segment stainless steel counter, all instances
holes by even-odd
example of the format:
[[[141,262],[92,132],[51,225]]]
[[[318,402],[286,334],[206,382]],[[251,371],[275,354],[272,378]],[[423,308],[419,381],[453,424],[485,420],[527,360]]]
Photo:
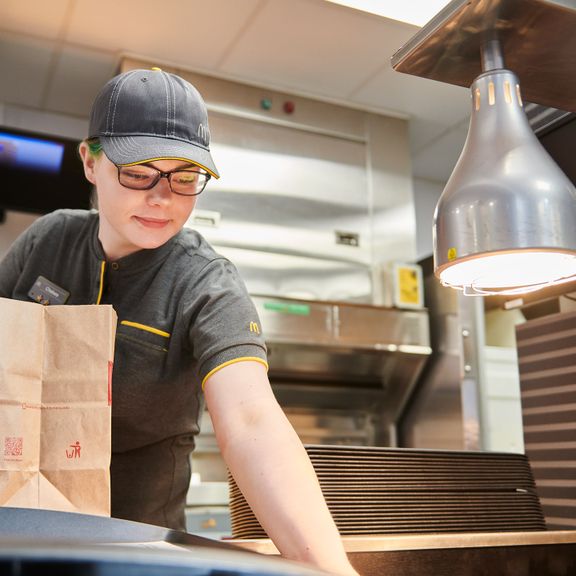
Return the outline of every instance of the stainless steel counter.
[[[65,574],[69,576],[83,576],[90,574],[113,576],[125,576],[130,573],[142,576],[206,576],[210,574],[233,576],[322,576],[323,573],[300,564],[243,550],[226,543],[147,524],[105,517],[75,513],[20,508],[0,507],[0,575],[37,576],[41,574]]]

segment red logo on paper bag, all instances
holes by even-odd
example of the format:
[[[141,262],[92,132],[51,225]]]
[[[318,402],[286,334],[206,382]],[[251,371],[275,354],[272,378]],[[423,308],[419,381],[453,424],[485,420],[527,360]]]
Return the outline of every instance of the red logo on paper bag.
[[[23,453],[23,437],[5,437],[4,442],[4,457],[9,458],[18,459],[22,457]]]
[[[68,459],[79,458],[81,457],[81,446],[79,441],[76,441],[76,443],[70,445],[71,450],[66,449],[66,456]]]
[[[112,402],[112,382],[113,366],[113,362],[109,360],[108,365],[108,405],[111,406]]]

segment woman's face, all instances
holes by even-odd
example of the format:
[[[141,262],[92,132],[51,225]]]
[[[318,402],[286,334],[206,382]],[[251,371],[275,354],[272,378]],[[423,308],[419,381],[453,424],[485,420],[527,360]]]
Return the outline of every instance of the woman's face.
[[[99,239],[109,260],[115,260],[142,249],[151,249],[161,246],[179,232],[189,217],[196,203],[196,196],[183,196],[172,193],[166,178],[162,178],[151,190],[137,190],[126,188],[119,183],[117,168],[106,156],[103,152],[96,157],[90,155],[86,143],[80,145],[80,154],[82,158],[87,179],[96,186],[100,219]],[[167,172],[191,165],[179,160],[160,160],[148,164],[162,171]]]

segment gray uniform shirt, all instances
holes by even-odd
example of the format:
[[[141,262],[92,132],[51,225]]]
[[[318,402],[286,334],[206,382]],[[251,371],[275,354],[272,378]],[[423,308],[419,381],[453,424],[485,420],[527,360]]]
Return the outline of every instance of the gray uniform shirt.
[[[40,274],[71,293],[67,304],[112,304],[118,316],[112,387],[112,516],[184,529],[183,509],[190,478],[189,456],[194,446],[194,435],[199,432],[198,421],[203,406],[201,382],[212,372],[228,362],[250,358],[266,363],[266,350],[256,310],[235,268],[228,260],[217,254],[197,232],[186,228],[158,249],[139,251],[114,262],[107,262],[98,237],[99,216],[95,211],[61,210],[38,219],[16,241],[0,265],[0,296],[29,301],[28,292]]]

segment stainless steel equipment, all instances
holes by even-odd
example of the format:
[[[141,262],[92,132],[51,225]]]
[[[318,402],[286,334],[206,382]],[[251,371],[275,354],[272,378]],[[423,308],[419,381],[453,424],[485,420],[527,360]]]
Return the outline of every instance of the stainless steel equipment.
[[[269,353],[270,377],[281,403],[288,406],[335,408],[356,407],[365,409],[372,403],[373,416],[378,420],[376,445],[390,445],[390,428],[395,425],[431,352],[427,310],[405,310],[339,302],[324,302],[286,299],[269,296],[252,296],[261,318]]]
[[[273,576],[321,575],[322,573],[304,565],[275,558],[268,558],[237,548],[232,545],[146,524],[91,515],[32,509],[0,507],[0,573],[24,576],[61,573],[71,576],[90,574],[105,574],[109,576],[136,574],[143,576],[203,576],[216,573],[234,576],[262,575]]]

